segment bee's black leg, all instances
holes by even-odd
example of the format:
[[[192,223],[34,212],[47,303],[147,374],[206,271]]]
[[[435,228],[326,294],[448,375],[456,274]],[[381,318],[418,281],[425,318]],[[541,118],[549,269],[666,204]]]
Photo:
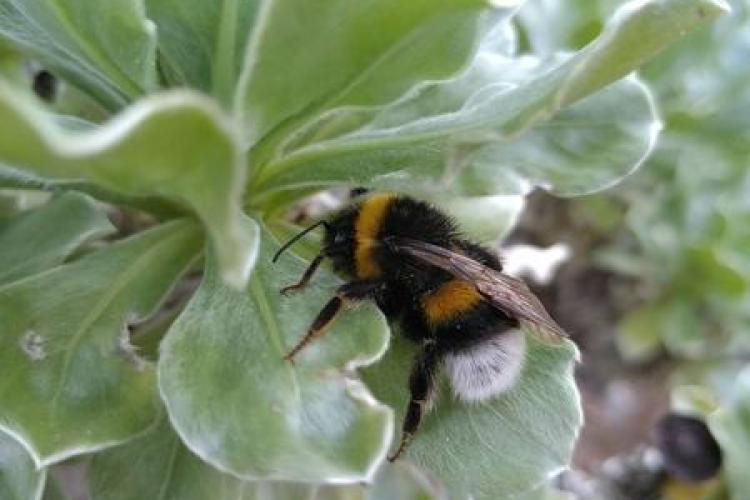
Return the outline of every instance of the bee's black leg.
[[[342,285],[337,291],[337,295],[332,298],[323,308],[315,319],[305,335],[289,352],[284,358],[286,361],[293,361],[295,355],[307,345],[311,341],[322,334],[325,328],[334,318],[345,302],[351,302],[371,298],[380,287],[381,283],[377,281],[355,281]]]
[[[318,254],[313,260],[307,268],[298,283],[291,285],[282,288],[280,292],[284,295],[288,295],[289,293],[297,291],[305,287],[312,277],[322,262],[324,258],[324,254]]]
[[[393,463],[408,447],[420,424],[433,391],[440,358],[434,342],[429,340],[424,346],[422,351],[416,357],[409,380],[410,399],[402,427],[402,434],[399,446],[395,452],[387,459]]]

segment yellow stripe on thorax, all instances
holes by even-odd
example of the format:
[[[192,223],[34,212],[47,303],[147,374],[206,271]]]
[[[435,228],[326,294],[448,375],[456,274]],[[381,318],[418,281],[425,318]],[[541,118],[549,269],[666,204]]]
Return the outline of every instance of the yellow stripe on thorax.
[[[482,297],[476,289],[471,283],[465,281],[454,279],[443,284],[436,291],[429,295],[423,297],[422,302],[423,309],[428,323],[432,326],[436,326],[459,316],[464,313],[469,311],[482,301]]]
[[[373,254],[377,243],[376,239],[382,227],[383,221],[388,208],[395,198],[393,194],[379,194],[366,199],[361,206],[355,225],[355,250],[354,255],[357,274],[359,278],[370,279],[380,277],[382,271]]]

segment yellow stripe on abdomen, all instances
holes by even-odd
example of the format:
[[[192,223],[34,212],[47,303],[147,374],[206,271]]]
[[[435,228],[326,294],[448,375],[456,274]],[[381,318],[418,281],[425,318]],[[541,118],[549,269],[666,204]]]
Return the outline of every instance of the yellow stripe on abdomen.
[[[381,276],[382,270],[374,257],[374,249],[377,243],[377,238],[382,226],[387,210],[396,197],[391,194],[377,194],[365,200],[361,206],[355,225],[355,250],[354,254],[357,276],[362,279],[373,279]]]
[[[451,320],[471,310],[482,301],[482,297],[476,289],[471,283],[465,281],[454,279],[443,284],[432,294],[423,297],[422,302],[423,310],[429,325],[434,327]]]

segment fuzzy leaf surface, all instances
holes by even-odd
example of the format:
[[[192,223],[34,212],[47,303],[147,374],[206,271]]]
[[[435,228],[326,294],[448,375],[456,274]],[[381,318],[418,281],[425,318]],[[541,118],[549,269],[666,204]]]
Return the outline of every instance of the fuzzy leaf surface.
[[[165,419],[159,426],[140,437],[129,442],[94,455],[89,466],[89,490],[93,498],[100,500],[122,500],[158,498],[164,500],[285,500],[439,500],[443,498],[439,489],[412,465],[404,462],[382,466],[371,485],[323,486],[289,482],[243,481],[231,475],[223,473],[208,464],[189,451]]]
[[[243,230],[239,203],[243,182],[241,155],[229,122],[212,102],[197,94],[185,91],[175,91],[143,99],[104,125],[92,131],[73,133],[61,128],[35,104],[4,85],[0,85],[0,179],[11,167],[33,176],[60,181],[85,181],[128,198],[158,197],[192,210],[203,222],[217,252],[224,278],[235,286],[242,287],[251,269],[254,259],[252,240]]]
[[[46,470],[38,471],[30,455],[17,441],[4,432],[0,431],[0,497],[4,500],[38,500],[41,496],[44,489],[46,477]]]
[[[31,275],[59,264],[83,243],[111,233],[115,230],[101,209],[87,196],[71,192],[59,196],[35,210],[20,214],[0,229],[0,285],[19,278]]]
[[[338,183],[403,184],[422,179],[440,192],[468,167],[489,165],[490,174],[502,179],[476,183],[493,194],[526,191],[530,184],[540,184],[567,194],[587,192],[605,187],[632,171],[651,149],[659,123],[644,88],[627,79],[601,93],[597,92],[622,78],[680,37],[724,12],[723,6],[710,0],[652,0],[625,3],[593,43],[564,60],[538,61],[524,57],[510,59],[496,47],[497,30],[489,30],[468,72],[446,82],[427,83],[391,105],[375,110],[334,110],[276,153],[250,186],[254,194],[300,186],[325,186]],[[504,154],[514,155],[513,172],[502,164]],[[592,156],[583,166],[569,172],[571,163]],[[542,147],[537,157],[533,157],[534,147]]]
[[[336,282],[322,271],[303,292],[289,298],[279,295],[280,288],[299,279],[305,265],[290,252],[274,265],[270,259],[277,247],[271,235],[264,230],[258,263],[245,292],[234,291],[217,279],[215,262],[209,257],[204,282],[162,342],[158,366],[160,391],[174,427],[191,450],[212,465],[246,479],[281,479],[308,482],[355,482],[368,478],[384,455],[392,432],[392,412],[370,397],[363,385],[340,372],[345,367],[371,362],[386,348],[387,328],[382,316],[372,305],[363,305],[355,311],[344,311],[324,337],[304,350],[294,364],[284,361],[283,357],[303,334],[323,305],[334,294]]]
[[[481,15],[489,9],[483,0],[383,0],[375,2],[353,2],[338,0],[312,4],[303,0],[280,0],[267,3],[260,13],[257,27],[249,48],[237,100],[238,110],[245,124],[247,141],[252,145],[284,121],[290,121],[281,128],[285,133],[326,110],[344,106],[375,106],[393,100],[419,81],[445,78],[459,70],[467,61],[475,43]]]
[[[582,421],[580,402],[572,371],[577,349],[568,341],[560,346],[546,346],[527,336],[528,348],[524,369],[518,382],[510,391],[488,402],[472,405],[455,401],[446,383],[440,385],[435,406],[427,415],[404,458],[412,462],[443,481],[451,498],[497,499],[528,491],[568,465]],[[380,362],[366,370],[364,379],[377,398],[396,409],[397,423],[402,421],[408,398],[407,382],[415,348],[401,337],[395,337],[387,354]]]
[[[263,0],[222,0],[218,1],[184,0],[146,0],[148,16],[157,24],[159,36],[160,62],[172,86],[186,85],[215,95],[226,105],[231,104],[233,93],[245,56],[245,50],[249,36],[252,31],[257,11]]]
[[[525,205],[525,197],[517,195],[500,195],[498,196],[459,197],[444,197],[436,196],[427,200],[456,220],[462,232],[475,242],[485,244],[492,244],[497,242],[513,228]]]
[[[107,247],[73,262],[7,285],[0,288],[0,360],[4,373],[0,387],[0,427],[21,441],[39,465],[47,465],[75,455],[103,448],[125,440],[143,430],[156,419],[154,368],[138,357],[128,342],[128,324],[150,314],[201,249],[202,237],[195,224],[177,221],[162,225]]]
[[[446,492],[437,480],[429,477],[411,463],[402,461],[395,463],[384,463],[379,470],[371,485],[342,487],[326,486],[320,487],[312,500],[389,500],[393,499],[406,500],[447,500]]]
[[[103,500],[159,499],[164,500],[247,500],[250,496],[242,493],[244,488],[250,489],[249,485],[232,476],[222,473],[201,460],[187,449],[164,418],[159,425],[142,436],[129,442],[94,455],[90,464],[88,482],[92,498]]]

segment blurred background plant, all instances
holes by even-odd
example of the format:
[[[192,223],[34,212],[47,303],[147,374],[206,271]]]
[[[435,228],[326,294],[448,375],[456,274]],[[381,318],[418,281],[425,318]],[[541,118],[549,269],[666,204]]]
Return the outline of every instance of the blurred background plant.
[[[737,1],[730,16],[719,0],[556,1],[494,2],[467,0],[351,3],[339,0],[311,9],[306,0],[228,1],[146,0],[25,2],[0,0],[0,360],[6,373],[0,391],[0,493],[5,498],[249,498],[469,498],[648,497],[649,489],[741,497],[749,446],[747,376],[742,377],[748,308],[746,237],[747,88],[747,6]],[[342,317],[305,362],[291,370],[279,360],[337,283],[328,272],[302,296],[282,302],[275,291],[300,275],[302,259],[269,265],[278,240],[341,203],[348,188],[359,185],[397,190],[430,200],[453,215],[478,242],[539,245],[549,271],[566,258],[552,281],[535,286],[555,317],[570,331],[584,358],[576,370],[587,419],[568,476],[546,481],[569,463],[581,423],[579,395],[571,376],[575,347],[550,348],[533,343],[522,380],[508,396],[476,408],[441,399],[403,463],[380,467],[403,409],[410,348],[396,337],[385,355],[388,329],[375,308],[363,307]],[[706,445],[706,435],[717,437],[725,460],[716,481],[714,454],[696,468],[674,442]],[[708,421],[712,434],[680,419],[661,419],[670,409]],[[630,72],[673,44],[636,77]],[[299,247],[303,257],[318,243],[309,239]]]
[[[606,477],[612,466],[604,458],[631,453],[638,446],[654,443],[658,420],[669,410],[705,420],[720,443],[726,470],[708,487],[661,492],[669,498],[746,498],[750,486],[741,471],[747,468],[750,430],[747,384],[750,331],[750,260],[748,224],[750,192],[750,93],[747,86],[750,79],[750,4],[742,0],[729,1],[733,13],[702,29],[644,66],[639,73],[654,92],[664,126],[657,146],[640,170],[610,190],[566,201],[536,192],[512,239],[546,245],[564,240],[576,251],[551,284],[538,289],[563,324],[576,334],[585,359],[578,374],[588,421],[577,451],[576,464],[594,477]],[[524,48],[537,53],[579,48],[590,41],[620,2],[553,2],[529,0],[518,17]],[[624,498],[646,498],[642,492],[621,493]]]

